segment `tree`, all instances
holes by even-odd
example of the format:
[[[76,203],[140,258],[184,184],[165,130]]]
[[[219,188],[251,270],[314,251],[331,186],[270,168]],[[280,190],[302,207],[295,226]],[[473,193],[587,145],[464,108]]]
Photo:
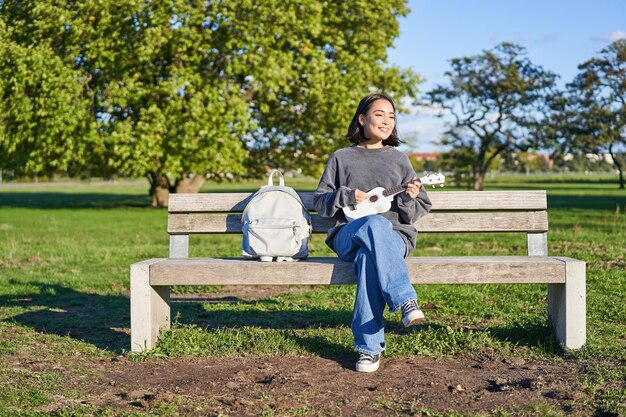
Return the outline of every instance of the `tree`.
[[[469,148],[460,148],[455,148],[448,152],[442,153],[438,155],[436,163],[438,167],[442,167],[441,171],[448,172],[452,172],[452,175],[446,176],[446,180],[457,186],[463,186],[469,189],[472,185],[472,170],[473,164],[476,159],[476,155],[473,149]]]
[[[246,141],[247,148],[251,154],[248,163],[251,169],[261,169],[265,166],[300,169],[306,174],[319,175],[330,152],[346,145],[345,130],[358,102],[363,95],[375,91],[385,91],[398,98],[415,96],[421,79],[411,71],[385,65],[387,50],[399,34],[398,17],[408,13],[404,0],[395,0],[382,5],[362,0],[344,2],[312,1],[269,2],[266,8],[253,2],[233,6],[250,26],[250,31],[241,33],[245,43],[265,53],[246,55],[247,62],[243,65],[254,70],[248,76],[251,80],[252,110],[257,129],[251,132]],[[258,31],[272,35],[269,39],[259,38]]]
[[[619,175],[619,188],[624,189],[624,173],[625,163],[622,159],[626,148],[626,40],[618,40],[602,50],[597,56],[578,66],[580,72],[568,86],[569,98],[561,108],[560,119],[563,123],[565,134],[557,135],[561,149],[579,150],[600,155],[609,152]]]
[[[408,13],[404,0],[392,0],[382,5],[362,0],[348,2],[279,0],[217,0],[209,2],[125,0],[106,2],[91,0],[80,2],[43,0],[39,2],[4,1],[0,3],[0,18],[13,28],[9,40],[25,48],[38,45],[57,58],[56,63],[85,78],[84,95],[90,98],[91,119],[97,126],[97,155],[90,155],[91,165],[112,174],[149,177],[154,206],[166,205],[168,192],[198,189],[207,174],[244,173],[251,167],[280,166],[284,168],[298,167],[309,173],[319,173],[329,152],[344,145],[339,141],[358,99],[372,89],[386,91],[398,97],[415,96],[419,77],[411,71],[386,66],[386,51],[399,32],[397,18]]]
[[[90,117],[90,98],[84,94],[84,86],[87,81],[87,75],[75,69],[66,67],[50,49],[37,45],[25,47],[10,40],[10,31],[0,19],[0,104],[0,169],[12,170],[18,175],[38,175],[49,172],[62,171],[75,175],[87,170],[87,164],[84,158],[85,148],[92,145],[95,137],[95,124]]]
[[[452,70],[445,73],[451,84],[447,86],[437,86],[426,94],[426,100],[419,103],[437,107],[448,112],[453,120],[440,144],[451,146],[453,150],[463,150],[462,155],[475,155],[472,164],[473,186],[475,190],[482,190],[485,175],[498,156],[518,150],[527,150],[533,143],[530,134],[532,128],[542,116],[542,110],[555,85],[556,75],[534,64],[527,58],[523,47],[508,43],[502,43],[491,50],[487,50],[476,56],[451,59]]]

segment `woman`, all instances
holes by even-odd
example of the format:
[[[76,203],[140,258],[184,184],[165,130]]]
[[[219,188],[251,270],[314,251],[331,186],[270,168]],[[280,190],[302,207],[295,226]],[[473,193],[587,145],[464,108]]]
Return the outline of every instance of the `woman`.
[[[418,218],[427,214],[431,207],[430,199],[417,179],[407,156],[395,148],[400,142],[395,122],[396,105],[391,98],[384,94],[371,94],[362,99],[349,126],[347,136],[353,145],[331,154],[314,196],[315,208],[321,216],[336,218],[335,226],[329,230],[326,242],[343,261],[352,262],[357,279],[356,295],[352,323],[354,346],[360,355],[356,365],[356,372],[374,372],[379,368],[381,351],[385,350],[383,312],[386,304],[391,311],[402,310],[403,324],[408,327],[425,318],[416,301],[417,295],[411,284],[405,258],[414,250],[417,232],[413,225]],[[396,195],[389,211],[348,221],[342,209],[346,207],[353,207],[367,198],[367,192],[376,187],[390,188],[399,185],[405,186],[406,190]]]

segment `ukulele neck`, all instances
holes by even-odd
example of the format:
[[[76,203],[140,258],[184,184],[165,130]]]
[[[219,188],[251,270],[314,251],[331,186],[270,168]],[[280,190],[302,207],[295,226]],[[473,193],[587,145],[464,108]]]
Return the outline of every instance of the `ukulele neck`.
[[[386,188],[382,195],[386,197],[391,196],[397,194],[401,192],[406,188],[401,185],[396,185],[398,186],[394,186],[387,189]]]

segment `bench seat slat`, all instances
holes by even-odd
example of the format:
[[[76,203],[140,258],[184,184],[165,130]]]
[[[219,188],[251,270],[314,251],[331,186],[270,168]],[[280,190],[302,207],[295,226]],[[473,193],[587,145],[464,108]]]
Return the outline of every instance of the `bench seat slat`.
[[[446,233],[457,232],[544,232],[548,230],[547,211],[531,211],[529,212],[500,212],[490,213],[486,212],[464,213],[432,213],[418,220],[415,225],[419,232],[425,233],[434,232],[442,232]],[[168,233],[173,234],[206,233],[242,233],[241,214],[211,214],[207,213],[189,214],[182,213],[180,214],[170,214],[168,221]],[[312,219],[314,233],[325,233],[334,224],[333,220],[325,219],[314,213]]]
[[[355,283],[355,277],[352,271],[351,263],[341,261],[337,258],[312,258],[297,262],[267,263],[236,258],[192,258],[188,259],[166,259],[150,265],[150,285],[156,286],[165,285],[293,285],[348,284]],[[565,283],[566,258],[515,256],[482,256],[450,257],[409,257],[407,261],[413,284],[479,284],[502,283]]]
[[[434,211],[445,210],[547,210],[547,200],[545,190],[520,191],[482,191],[478,192],[456,191],[436,191],[429,194],[432,202]],[[170,194],[168,207],[169,213],[194,212],[240,212],[244,210],[251,193],[210,193],[180,194]],[[311,211],[315,211],[312,192],[298,192],[306,208]]]

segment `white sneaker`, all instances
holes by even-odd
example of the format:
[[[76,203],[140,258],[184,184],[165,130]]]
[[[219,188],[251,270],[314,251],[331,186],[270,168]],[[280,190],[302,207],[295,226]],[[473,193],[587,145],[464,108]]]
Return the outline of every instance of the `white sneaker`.
[[[425,317],[422,311],[417,304],[416,300],[410,300],[401,305],[402,315],[402,321],[405,327],[408,327],[416,324],[425,319]]]
[[[380,363],[380,353],[374,355],[366,353],[361,352],[358,360],[356,364],[356,372],[374,372],[379,369]]]

